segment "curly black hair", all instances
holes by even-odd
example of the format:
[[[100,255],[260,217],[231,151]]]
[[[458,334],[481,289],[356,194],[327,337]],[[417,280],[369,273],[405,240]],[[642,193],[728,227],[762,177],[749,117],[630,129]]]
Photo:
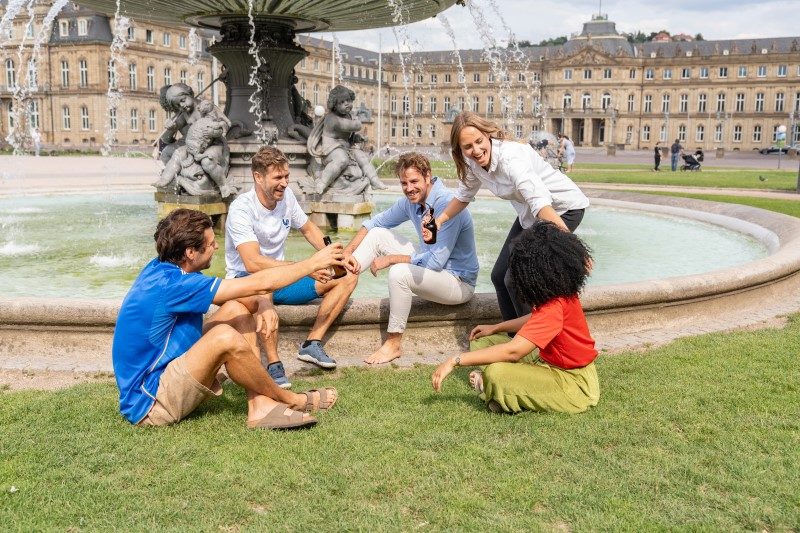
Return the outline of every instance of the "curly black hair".
[[[540,222],[518,234],[513,244],[509,269],[518,299],[527,303],[533,307],[537,307],[556,297],[568,297],[578,294],[585,284],[591,262],[591,249],[576,235],[562,230],[551,222]]]

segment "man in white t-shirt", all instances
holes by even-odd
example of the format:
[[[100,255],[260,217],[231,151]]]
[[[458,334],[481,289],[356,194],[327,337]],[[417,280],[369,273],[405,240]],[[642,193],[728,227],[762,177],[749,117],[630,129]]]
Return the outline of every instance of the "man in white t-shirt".
[[[291,262],[284,259],[286,241],[291,228],[299,229],[308,242],[317,250],[324,248],[323,233],[303,212],[288,184],[289,174],[288,160],[282,152],[274,147],[264,146],[252,157],[251,166],[254,182],[253,189],[239,196],[229,207],[226,224],[226,269],[228,278],[242,277],[258,271]],[[314,324],[305,342],[299,346],[298,358],[327,369],[335,368],[337,362],[324,351],[322,340],[328,329],[341,312],[357,283],[358,277],[352,274],[334,280],[328,270],[321,270],[273,293],[273,304],[301,305],[320,297],[322,301]],[[262,338],[268,362],[267,370],[277,384],[284,388],[291,387],[278,356],[277,327],[272,335]],[[277,314],[273,306],[265,303],[258,309],[257,318],[277,324]]]

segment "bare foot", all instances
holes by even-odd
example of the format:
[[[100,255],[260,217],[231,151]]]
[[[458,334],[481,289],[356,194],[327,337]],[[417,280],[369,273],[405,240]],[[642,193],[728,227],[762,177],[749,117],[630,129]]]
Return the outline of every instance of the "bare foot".
[[[384,364],[393,361],[401,356],[401,351],[399,347],[389,346],[385,344],[370,356],[363,360],[369,364]]]
[[[474,389],[479,392],[483,392],[483,383],[482,372],[478,370],[475,370],[469,373],[469,380],[470,386]]]

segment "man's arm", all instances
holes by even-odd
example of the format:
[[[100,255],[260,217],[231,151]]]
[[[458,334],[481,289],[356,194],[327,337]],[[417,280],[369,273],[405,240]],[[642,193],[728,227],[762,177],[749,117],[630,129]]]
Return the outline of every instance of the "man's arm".
[[[325,247],[323,240],[324,235],[317,225],[308,220],[299,229],[302,234],[305,238],[316,250],[320,250]]]
[[[253,275],[241,278],[222,280],[212,303],[219,305],[227,301],[257,295],[263,295],[284,287],[316,271],[335,265],[343,266],[343,251],[341,243],[334,243],[319,251],[310,258],[296,263],[277,266],[256,272]]]
[[[292,262],[278,260],[262,255],[260,249],[258,242],[252,241],[240,244],[236,249],[240,256],[247,271],[252,274],[266,269],[278,266],[292,264]]]

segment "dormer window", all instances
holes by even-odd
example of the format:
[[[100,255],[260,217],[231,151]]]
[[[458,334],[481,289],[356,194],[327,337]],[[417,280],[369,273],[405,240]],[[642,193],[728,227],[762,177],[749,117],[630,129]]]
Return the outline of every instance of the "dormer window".
[[[68,37],[69,35],[69,22],[70,21],[61,19],[60,21],[59,19],[59,36],[62,37]]]
[[[86,36],[88,33],[88,20],[84,18],[80,18],[77,22],[78,30],[78,35],[81,36]]]

